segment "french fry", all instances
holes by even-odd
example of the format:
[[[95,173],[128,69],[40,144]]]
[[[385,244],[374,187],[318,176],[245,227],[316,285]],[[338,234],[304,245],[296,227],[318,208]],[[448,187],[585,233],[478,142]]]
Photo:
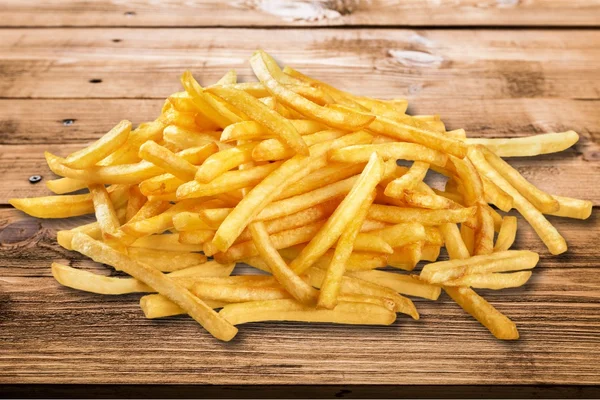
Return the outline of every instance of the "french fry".
[[[198,245],[184,244],[179,242],[179,234],[162,234],[160,235],[152,235],[138,238],[130,245],[133,247],[138,248],[160,250],[173,251],[199,252],[203,250],[203,245]]]
[[[459,229],[456,224],[450,223],[446,223],[439,226],[440,232],[442,233],[446,249],[449,255],[450,259],[466,259],[470,257],[470,253],[461,236]]]
[[[267,300],[286,299],[291,298],[290,294],[282,287],[270,286],[260,286],[237,284],[227,284],[207,283],[200,281],[194,284],[189,291],[200,298],[215,301],[231,303],[247,302],[256,301]]]
[[[469,157],[475,165],[480,173],[496,183],[499,187],[510,195],[513,199],[515,207],[531,225],[552,254],[559,254],[564,252],[568,249],[565,240],[558,232],[555,227],[550,224],[540,211],[539,211],[497,171],[487,163],[486,159],[483,155],[477,148],[471,147],[469,150]]]
[[[559,204],[559,210],[547,214],[556,216],[580,219],[584,220],[590,217],[592,210],[593,204],[591,201],[583,200],[560,196],[553,195],[553,197]]]
[[[426,233],[424,227],[420,223],[412,222],[410,223],[403,223],[392,225],[382,229],[376,230],[370,233],[378,236],[387,242],[391,247],[395,248],[403,246],[414,242],[426,240]]]
[[[407,190],[405,189],[402,194],[401,197],[402,202],[409,206],[417,208],[434,209],[459,209],[464,207],[444,197],[432,194],[411,190]]]
[[[128,199],[126,209],[126,215],[125,220],[128,221],[134,217],[137,214],[147,201],[147,197],[142,194],[138,186],[133,185],[129,188],[128,193]]]
[[[75,250],[91,258],[95,261],[111,265],[117,269],[121,270],[158,291],[183,309],[214,336],[220,340],[229,341],[236,335],[237,329],[230,324],[199,299],[193,296],[189,291],[160,272],[152,268],[139,263],[116,251],[110,247],[81,233],[77,233],[72,240],[72,245]]]
[[[66,218],[93,213],[94,208],[91,194],[82,194],[80,195],[68,195],[39,197],[19,199],[9,199],[9,203],[14,207],[32,216],[39,218]],[[128,186],[124,185],[113,185],[107,189],[111,201],[117,209],[127,203],[127,195]]]
[[[259,140],[272,138],[276,137],[272,131],[255,121],[244,121],[229,125],[224,129],[220,137],[221,142],[229,142],[239,140]],[[327,129],[326,126],[318,122],[307,119],[292,119],[290,122],[300,135],[308,135]]]
[[[98,225],[105,240],[111,238],[117,238],[121,236],[119,230],[120,226],[120,222],[117,216],[114,206],[104,185],[94,184],[96,185],[89,185],[88,187],[92,196],[92,200]]]
[[[183,244],[189,244],[193,245],[204,244],[211,241],[214,236],[215,232],[214,230],[201,229],[197,230],[179,232],[179,242]]]
[[[146,318],[153,319],[167,317],[176,315],[187,314],[184,310],[164,296],[159,294],[149,294],[140,298],[140,306]],[[205,300],[206,305],[214,309],[222,308],[227,303],[218,302],[209,300]]]
[[[125,143],[131,130],[131,122],[123,120],[97,141],[91,145],[70,155],[64,160],[64,164],[70,168],[81,169],[92,167],[97,163],[116,150]]]
[[[579,135],[573,131],[565,131],[567,132],[540,134],[532,136],[516,138],[503,139],[497,138],[493,139],[479,138],[469,138],[464,141],[470,145],[483,145],[500,157],[514,157],[533,156],[563,151],[576,143],[579,139]]]
[[[315,304],[318,295],[317,291],[311,287],[292,271],[277,251],[270,239],[264,223],[260,222],[253,222],[249,227],[252,237],[253,242],[263,260],[265,261],[273,275],[292,297],[304,304]]]
[[[55,194],[64,194],[74,192],[83,189],[87,188],[87,183],[83,181],[78,180],[69,178],[60,178],[58,179],[50,180],[46,182],[46,186]]]
[[[463,241],[470,255],[474,255],[475,237],[475,230],[471,227],[463,223],[460,228],[460,233]]]
[[[140,292],[153,292],[153,289],[140,281],[132,278],[120,278],[104,276],[96,274],[57,263],[52,263],[51,267],[53,276],[61,285],[83,291],[100,294],[111,295],[116,295]]]
[[[505,216],[502,220],[502,224],[497,237],[496,242],[494,246],[494,252],[504,251],[509,250],[514,242],[516,237],[517,227],[517,218],[513,216]]]
[[[486,202],[493,204],[501,210],[505,212],[509,212],[513,206],[513,198],[507,194],[504,190],[500,189],[497,185],[488,179],[482,176],[482,180],[484,191],[484,198]]]
[[[476,169],[468,158],[464,159],[459,159],[455,157],[450,157],[450,164],[447,165],[449,168],[451,164],[456,172],[457,178],[461,181],[462,185],[461,188],[464,201],[466,205],[471,206],[475,205],[483,199],[483,185],[480,177]]]
[[[252,161],[252,150],[256,143],[248,143],[243,145],[238,146],[215,153],[209,156],[197,170],[195,177],[196,181],[202,183],[206,183],[210,182],[225,172],[237,167],[242,164]],[[194,176],[186,178],[186,180],[194,179]]]
[[[457,209],[441,210],[430,210],[424,209],[404,208],[393,206],[375,204],[371,206],[368,214],[368,218],[394,224],[402,223],[415,222],[428,226],[439,225],[443,223],[463,223],[470,217],[474,215],[476,211],[475,207]]]
[[[475,230],[474,245],[474,255],[483,255],[492,253],[494,245],[493,241],[494,239],[494,221],[491,212],[487,207],[481,205],[477,207],[478,228]]]
[[[497,252],[492,254],[475,256],[465,260],[458,259],[438,262],[426,265],[420,274],[420,278],[432,284],[438,284],[458,278],[464,275],[498,272],[516,271],[534,268],[539,259],[539,255],[533,252],[524,250],[516,251],[510,251]]]
[[[461,277],[444,283],[445,287],[467,287],[488,289],[497,290],[501,289],[519,287],[525,284],[532,275],[532,271],[520,271],[522,272],[508,273],[498,273],[480,274],[466,275]]]
[[[421,260],[425,261],[436,262],[439,257],[441,249],[441,245],[439,245],[428,243],[423,243],[421,251]]]
[[[480,296],[471,289],[467,288],[457,288],[445,287],[444,289],[448,295],[466,311],[476,319],[483,325],[497,338],[503,340],[515,340],[520,337],[515,324],[509,319],[497,310]]]
[[[130,247],[128,250],[128,256],[137,261],[153,267],[163,272],[171,272],[206,263],[207,259],[205,255],[198,253],[171,251],[163,251],[151,249],[146,249]]]
[[[410,143],[399,143],[374,144],[356,145],[333,150],[329,154],[330,161],[353,163],[364,162],[368,161],[371,153],[376,152],[382,156],[384,160],[393,159],[400,159],[424,162],[444,167],[448,159],[447,155],[443,153],[418,144]]]
[[[235,263],[220,264],[215,261],[209,261],[197,265],[185,267],[172,272],[167,276],[174,278],[190,277],[201,278],[221,278],[230,276],[235,266]]]
[[[349,302],[341,303],[333,310],[316,309],[290,299],[282,300],[260,301],[226,305],[218,314],[234,325],[238,325],[246,323],[264,321],[289,321],[322,322],[344,324],[367,325],[390,325],[396,320],[396,314],[384,307],[374,304]]]
[[[332,309],[337,305],[343,276],[345,272],[346,264],[355,247],[359,234],[360,229],[365,218],[369,208],[375,197],[373,191],[371,195],[365,198],[360,205],[353,219],[349,221],[341,234],[335,249],[333,257],[321,285],[318,300],[317,307],[322,308]],[[390,245],[384,242],[389,248],[391,253],[393,251]],[[371,236],[379,239],[377,236]]]
[[[388,265],[395,268],[404,270],[408,271],[412,271],[416,267],[417,263],[421,260],[423,247],[422,242],[416,242],[408,244],[395,248],[394,249],[394,253],[388,255],[387,260]]]
[[[98,166],[104,166],[134,163],[140,161],[137,153],[140,145],[149,140],[157,141],[162,139],[165,126],[158,118],[156,121],[142,123],[135,129],[130,132],[126,142],[105,158],[97,163]]]
[[[559,204],[552,196],[542,191],[530,183],[515,169],[506,162],[484,147],[478,147],[485,157],[486,161],[515,189],[536,208],[542,212],[556,212],[559,208]],[[499,182],[493,181],[500,186]]]

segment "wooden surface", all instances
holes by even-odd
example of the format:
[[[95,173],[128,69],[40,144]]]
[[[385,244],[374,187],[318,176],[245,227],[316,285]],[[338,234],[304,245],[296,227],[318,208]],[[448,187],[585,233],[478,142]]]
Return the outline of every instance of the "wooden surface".
[[[391,327],[366,328],[280,323],[245,325],[232,343],[218,343],[187,317],[148,322],[139,309],[137,295],[115,297],[86,294],[61,287],[52,279],[48,265],[55,260],[95,271],[111,272],[57,246],[54,232],[89,219],[37,221],[7,206],[8,198],[49,194],[43,182],[53,177],[42,160],[46,148],[62,156],[98,137],[121,118],[137,123],[155,118],[165,97],[179,89],[178,77],[189,68],[203,84],[212,82],[229,68],[236,68],[243,81],[252,77],[246,60],[255,48],[265,48],[282,62],[355,93],[383,97],[407,97],[411,113],[440,114],[449,128],[464,127],[471,136],[504,137],[574,129],[582,136],[579,144],[561,154],[510,160],[530,181],[553,193],[585,198],[600,206],[600,79],[600,31],[596,29],[535,29],[531,26],[598,27],[599,1],[373,1],[354,4],[340,1],[313,3],[301,11],[308,15],[320,5],[331,10],[322,18],[287,18],[277,14],[287,2],[247,1],[225,2],[117,2],[3,1],[0,13],[0,109],[0,323],[0,393],[42,397],[46,394],[89,396],[92,387],[107,396],[181,396],[216,395],[280,397],[319,394],[330,397],[365,397],[370,395],[400,397],[448,396],[555,397],[600,395],[600,295],[598,235],[600,231],[598,207],[588,221],[551,219],[570,244],[568,253],[552,258],[522,218],[516,247],[541,252],[541,261],[531,281],[523,288],[481,293],[517,323],[522,338],[514,343],[499,342],[443,294],[438,302],[415,300],[423,319],[414,321],[402,317]],[[167,385],[162,387],[128,386],[115,390],[107,384]],[[45,180],[32,186],[26,178],[40,173]],[[513,26],[509,29],[484,29],[484,25]],[[312,26],[337,25],[333,28],[304,29]]]

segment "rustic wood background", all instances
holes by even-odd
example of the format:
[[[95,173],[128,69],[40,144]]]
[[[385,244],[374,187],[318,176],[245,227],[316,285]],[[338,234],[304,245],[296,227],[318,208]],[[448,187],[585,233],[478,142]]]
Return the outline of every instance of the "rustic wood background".
[[[529,159],[510,160],[529,180],[552,193],[590,199],[600,206],[600,0],[546,0],[332,1],[241,0],[231,1],[65,1],[0,0],[0,291],[0,394],[38,396],[251,396],[274,397],[318,395],[344,397],[385,396],[526,397],[600,396],[600,306],[599,251],[600,218],[597,207],[588,222],[551,218],[570,245],[568,253],[552,258],[522,219],[516,247],[538,251],[543,255],[531,281],[522,288],[482,294],[518,324],[522,339],[509,343],[498,341],[443,294],[438,302],[415,301],[423,319],[416,322],[401,317],[392,327],[369,328],[283,323],[245,325],[232,343],[218,343],[187,317],[150,321],[143,318],[136,295],[116,297],[90,295],[60,287],[51,277],[49,263],[54,260],[99,271],[103,269],[56,245],[55,231],[79,223],[84,219],[48,221],[31,219],[7,205],[10,197],[48,195],[44,182],[31,186],[27,177],[36,174],[52,179],[42,157],[46,148],[62,156],[98,137],[121,118],[139,122],[155,118],[165,97],[180,89],[177,78],[188,68],[204,83],[212,82],[228,69],[236,68],[243,81],[253,76],[246,61],[254,49],[263,48],[287,64],[355,93],[384,97],[407,97],[412,113],[439,113],[449,128],[464,127],[472,136],[503,137],[576,129],[582,141],[564,153]]]

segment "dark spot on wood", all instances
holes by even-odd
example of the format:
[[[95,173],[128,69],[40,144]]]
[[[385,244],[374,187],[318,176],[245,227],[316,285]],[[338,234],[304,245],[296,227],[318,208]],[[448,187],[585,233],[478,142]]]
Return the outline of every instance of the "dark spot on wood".
[[[118,39],[118,38],[116,39],[112,39],[112,42],[117,43],[122,42],[122,39]]]
[[[33,175],[28,178],[30,179],[28,179],[31,184],[35,184],[41,181],[42,180],[42,176],[40,175]]]
[[[125,16],[130,17],[134,16],[137,14],[133,11],[128,11],[124,13]]]
[[[349,394],[353,393],[352,392],[351,390],[343,389],[341,389],[341,390],[336,393],[335,392],[335,397],[338,398],[342,398]]]
[[[77,119],[64,119],[61,121],[64,126],[70,126],[74,124],[76,120]]]
[[[94,78],[95,79],[91,79],[90,78],[89,83],[97,84],[95,83],[102,83],[102,79]]]
[[[0,133],[7,134],[12,134],[17,132],[19,128],[19,124],[17,121],[11,120],[0,120]]]
[[[500,75],[505,81],[507,95],[512,98],[533,98],[543,96],[545,91],[545,80],[543,70],[539,63],[530,63],[514,62],[500,62],[498,66]]]
[[[13,244],[25,241],[33,237],[41,228],[40,224],[37,220],[33,219],[27,219],[12,223],[2,229],[0,233],[0,244],[7,245]]]

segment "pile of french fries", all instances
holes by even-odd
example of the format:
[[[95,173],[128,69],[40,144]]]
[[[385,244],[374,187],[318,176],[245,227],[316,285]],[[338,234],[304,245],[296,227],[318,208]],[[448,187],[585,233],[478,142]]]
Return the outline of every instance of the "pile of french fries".
[[[283,71],[269,55],[258,50],[249,61],[259,82],[238,83],[235,71],[230,71],[213,85],[203,89],[188,71],[181,78],[185,90],[169,96],[159,117],[132,130],[131,122],[122,121],[95,143],[64,158],[45,153],[50,170],[62,177],[46,183],[57,196],[10,200],[13,206],[38,218],[63,218],[95,213],[97,221],[57,233],[58,244],[129,274],[131,278],[108,277],[54,263],[51,269],[56,280],[67,287],[102,294],[146,293],[139,304],[148,319],[188,314],[219,340],[230,341],[237,333],[236,325],[260,321],[294,321],[381,325],[392,325],[399,313],[420,319],[410,296],[436,300],[442,290],[500,339],[518,339],[516,325],[472,289],[501,289],[525,285],[538,261],[538,254],[527,250],[510,250],[517,232],[517,217],[500,215],[514,208],[528,221],[553,255],[567,251],[566,242],[543,214],[582,219],[591,216],[592,202],[547,194],[534,186],[500,157],[531,156],[564,150],[579,140],[573,131],[513,139],[469,139],[462,129],[447,131],[438,116],[408,116],[406,100],[381,100],[349,94],[287,67]],[[433,189],[423,181],[430,170],[448,177],[444,191]],[[257,268],[255,275],[235,275],[237,262]],[[413,270],[420,261],[428,261],[419,274],[399,273]],[[437,261],[442,245],[447,249],[449,261]],[[413,162],[409,168],[396,165],[399,159]],[[87,188],[88,194],[65,194]]]

